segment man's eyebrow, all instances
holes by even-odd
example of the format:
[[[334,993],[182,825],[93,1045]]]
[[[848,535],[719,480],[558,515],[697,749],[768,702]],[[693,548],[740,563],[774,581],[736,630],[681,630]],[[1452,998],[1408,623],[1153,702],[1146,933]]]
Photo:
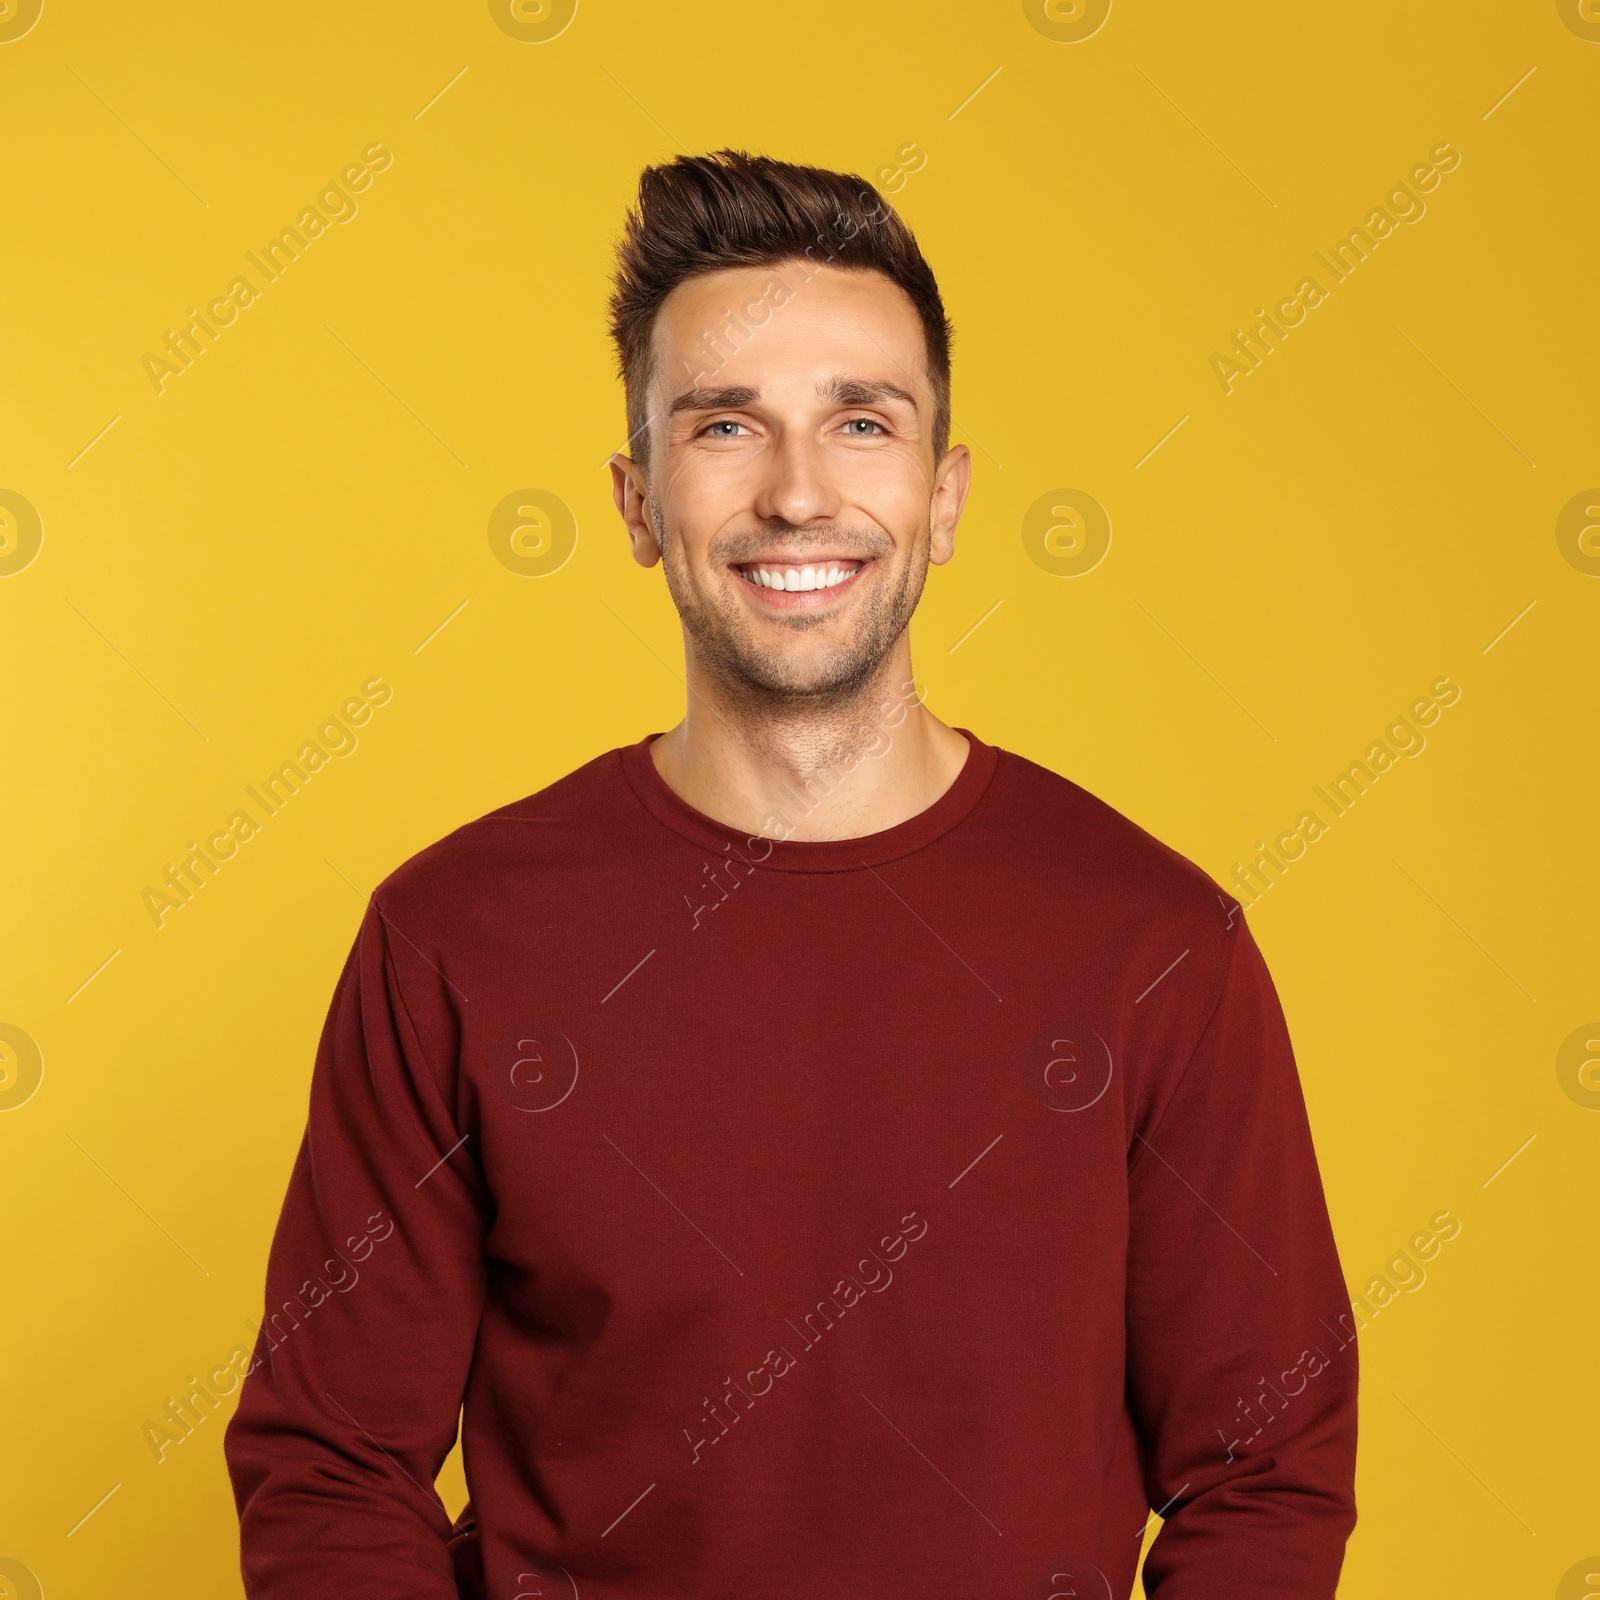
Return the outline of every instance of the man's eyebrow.
[[[917,401],[907,390],[887,381],[850,378],[833,378],[819,381],[817,388],[818,397],[825,403],[845,405],[870,405],[886,400],[897,400],[915,411]],[[688,412],[743,409],[756,404],[761,400],[760,390],[751,386],[725,386],[718,388],[694,388],[675,397],[668,406],[668,416]]]
[[[754,404],[760,399],[760,390],[747,386],[730,386],[713,389],[694,388],[674,398],[667,409],[670,416],[685,412],[697,412],[728,409],[741,409]]]
[[[889,399],[898,400],[915,411],[916,402],[913,396],[903,388],[889,382],[846,378],[835,378],[818,383],[818,396],[822,401],[846,405],[868,405]]]

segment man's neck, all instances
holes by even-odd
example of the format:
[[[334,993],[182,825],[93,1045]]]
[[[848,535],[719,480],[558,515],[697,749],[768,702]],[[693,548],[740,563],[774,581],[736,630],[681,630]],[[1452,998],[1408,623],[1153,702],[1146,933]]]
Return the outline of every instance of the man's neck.
[[[845,703],[782,703],[729,692],[691,663],[686,718],[649,747],[656,769],[669,788],[694,809],[743,832],[779,839],[822,840],[858,837],[888,829],[926,810],[952,786],[970,751],[967,740],[928,711],[918,700],[905,638],[871,682]]]

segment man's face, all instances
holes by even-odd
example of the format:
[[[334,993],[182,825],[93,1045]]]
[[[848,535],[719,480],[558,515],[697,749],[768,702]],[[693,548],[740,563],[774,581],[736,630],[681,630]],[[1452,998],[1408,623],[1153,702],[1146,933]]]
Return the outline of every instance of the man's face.
[[[686,280],[666,299],[656,319],[654,373],[648,398],[649,470],[615,457],[614,493],[644,566],[664,557],[667,581],[694,655],[731,688],[787,698],[839,699],[870,683],[903,634],[920,595],[929,561],[948,561],[971,467],[963,445],[934,460],[933,403],[922,324],[908,297],[886,276],[788,261],[769,267],[723,271]]]

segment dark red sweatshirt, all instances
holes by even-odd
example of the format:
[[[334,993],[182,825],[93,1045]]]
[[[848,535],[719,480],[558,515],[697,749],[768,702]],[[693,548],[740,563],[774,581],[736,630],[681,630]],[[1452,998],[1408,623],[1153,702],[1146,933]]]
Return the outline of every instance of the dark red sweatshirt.
[[[969,759],[946,795],[904,824],[856,840],[772,842],[716,824],[667,789],[642,740],[454,833],[380,885],[340,979],[315,1063],[308,1121],[269,1258],[264,1328],[226,1440],[248,1593],[263,1600],[568,1597],[583,1600],[908,1600],[1127,1596],[1151,1508],[1166,1518],[1144,1572],[1159,1600],[1327,1600],[1354,1520],[1357,1350],[1295,1065],[1273,984],[1237,904],[1202,872],[1075,784],[970,735]],[[461,1421],[471,1505],[453,1527],[432,1485]]]

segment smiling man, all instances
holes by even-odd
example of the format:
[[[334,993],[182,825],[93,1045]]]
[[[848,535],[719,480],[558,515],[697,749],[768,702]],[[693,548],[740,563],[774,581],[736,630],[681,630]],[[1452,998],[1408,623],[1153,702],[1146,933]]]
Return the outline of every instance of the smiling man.
[[[970,753],[967,739],[921,709],[901,723],[890,759],[851,763],[849,784],[827,782],[863,743],[874,749],[874,724],[912,681],[908,627],[930,564],[949,562],[971,472],[966,446],[949,449],[949,329],[935,279],[908,232],[880,198],[854,178],[726,157],[647,171],[622,251],[612,319],[625,379],[633,457],[612,460],[616,500],[642,565],[661,560],[683,626],[690,693],[685,721],[649,747],[667,786],[702,812],[768,837],[824,839],[878,831],[922,811],[948,789]],[[802,819],[791,816],[799,793],[814,801]]]
[[[313,1073],[308,1123],[269,1258],[264,1323],[227,1441],[250,1596],[629,1600],[1126,1596],[1155,1510],[1143,1585],[1164,1600],[1328,1600],[1353,1523],[1357,1350],[1296,1067],[1272,982],[1236,902],[1201,871],[1070,781],[936,718],[913,679],[908,628],[931,564],[950,562],[971,472],[966,447],[950,444],[950,331],[934,276],[900,218],[859,178],[726,152],[647,170],[621,246],[612,313],[631,439],[610,470],[636,561],[661,565],[684,631],[685,717],[464,828],[404,865],[378,888],[335,993]],[[432,1486],[460,1426],[470,1501],[453,1525]]]

